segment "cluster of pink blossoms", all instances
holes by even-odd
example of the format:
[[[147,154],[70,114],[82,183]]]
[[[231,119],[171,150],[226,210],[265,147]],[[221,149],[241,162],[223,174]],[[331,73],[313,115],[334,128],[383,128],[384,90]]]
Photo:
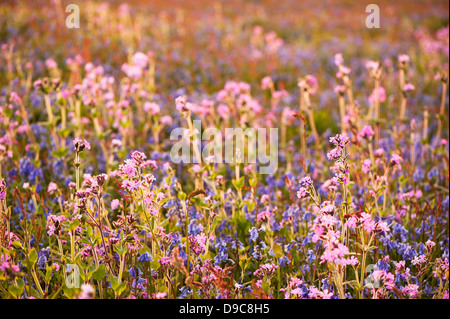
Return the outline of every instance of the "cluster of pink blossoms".
[[[67,219],[65,216],[61,215],[49,215],[47,221],[47,226],[48,232],[47,230],[48,235],[53,235],[57,236],[58,235],[60,230],[61,230],[61,223],[67,220]]]
[[[370,214],[363,212],[359,212],[347,219],[346,226],[349,228],[356,229],[360,227],[362,227],[366,232],[370,233],[375,231],[378,232],[388,232],[389,228],[386,222],[382,221],[375,222]]]

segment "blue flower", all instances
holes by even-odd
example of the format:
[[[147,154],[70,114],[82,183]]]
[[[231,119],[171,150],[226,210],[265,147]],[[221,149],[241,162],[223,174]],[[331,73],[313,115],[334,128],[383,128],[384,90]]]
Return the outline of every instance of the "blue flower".
[[[282,256],[279,260],[279,262],[278,262],[280,266],[284,267],[287,265],[285,264],[290,264],[291,261],[290,261],[288,257],[284,256]]]
[[[259,235],[259,230],[254,227],[253,226],[250,230],[250,238],[252,242],[256,242],[257,239]]]
[[[131,267],[128,271],[128,272],[132,278],[136,278],[136,272],[134,267]],[[139,268],[138,270],[138,276],[141,276],[142,274],[142,272]]]
[[[200,233],[201,229],[198,225],[196,219],[192,219],[189,225],[188,226],[188,231],[189,235],[194,236],[195,236]]]
[[[148,253],[150,252],[145,252],[145,253],[139,256],[138,261],[141,262],[151,262],[153,261],[153,257]]]
[[[307,253],[307,259],[308,263],[313,263],[315,259],[315,254],[313,250],[309,249]]]

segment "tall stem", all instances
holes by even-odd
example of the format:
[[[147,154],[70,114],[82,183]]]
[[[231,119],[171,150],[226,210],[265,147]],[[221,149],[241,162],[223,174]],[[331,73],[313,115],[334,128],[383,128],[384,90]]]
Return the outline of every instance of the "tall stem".
[[[442,86],[442,92],[441,99],[440,112],[438,118],[438,130],[436,136],[435,145],[438,146],[441,139],[442,130],[443,126],[443,120],[445,117],[445,103],[447,87],[447,83],[443,81]]]

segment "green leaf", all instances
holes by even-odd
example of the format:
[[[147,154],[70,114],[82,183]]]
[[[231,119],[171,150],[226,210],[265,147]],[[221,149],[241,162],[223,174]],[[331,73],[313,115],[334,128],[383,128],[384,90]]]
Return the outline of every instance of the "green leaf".
[[[248,212],[253,212],[253,211],[255,207],[255,202],[253,201],[249,201],[248,200],[247,205]]]
[[[118,278],[117,278],[113,275],[112,274],[110,278],[111,286],[115,292],[118,287],[120,283],[118,282]]]
[[[232,180],[232,183],[236,189],[237,191],[241,190],[244,185],[244,176],[243,176],[238,179],[240,180]]]
[[[83,282],[84,281],[88,281],[89,279],[87,277],[86,273],[84,271],[80,271],[79,274],[79,275]]]
[[[91,226],[88,226],[86,230],[87,233],[89,237],[92,237],[93,235],[93,230]]]
[[[32,267],[36,264],[37,260],[37,252],[35,248],[32,248],[29,253],[28,255],[30,263],[31,263],[31,267]]]
[[[17,240],[12,243],[15,248],[18,249],[22,249],[23,247],[21,243],[19,243],[21,242]]]
[[[18,278],[17,281],[17,287],[21,289],[21,290],[23,289],[25,285],[24,286],[24,281],[20,278]]]
[[[67,285],[63,285],[63,291],[65,296],[69,299],[73,299],[75,293],[75,289],[68,288]]]
[[[21,289],[15,285],[10,285],[8,288],[8,290],[14,298],[16,298],[20,296],[22,292],[22,289]]]
[[[16,279],[17,283],[13,284],[12,285],[8,287],[8,290],[14,298],[16,298],[20,296],[23,292],[24,286],[24,281],[20,278]]]
[[[160,257],[159,255],[156,255],[153,260],[150,264],[151,268],[155,270],[155,271],[159,269],[160,267],[160,263],[157,261],[161,258]]]
[[[79,261],[78,259],[77,264],[80,268],[81,270],[85,271],[87,267],[87,265],[80,260]]]
[[[269,294],[270,290],[270,283],[265,280],[264,280],[262,284],[262,287],[263,291],[267,294]]]
[[[160,223],[160,227],[165,227],[168,223],[170,219],[171,218],[168,218],[164,220]]]
[[[127,250],[128,250],[126,245],[121,244],[119,245],[114,246],[114,251],[117,252],[118,255],[122,257],[122,256],[126,254]]]
[[[125,289],[126,289],[127,285],[127,283],[125,282],[123,282],[119,285],[118,285],[116,289],[114,289],[116,296],[120,296]]]
[[[65,157],[68,153],[69,149],[64,147],[61,148],[57,150],[52,152],[52,156],[56,157],[57,158],[61,158]]]
[[[281,246],[277,243],[275,243],[273,247],[274,255],[275,253],[276,258],[281,258],[283,255],[283,251]]]
[[[98,268],[93,272],[92,277],[97,280],[99,281],[106,277],[106,273],[105,266],[104,264],[100,264]]]
[[[72,232],[74,232],[80,224],[80,220],[76,219],[74,219],[70,224],[70,228]]]
[[[57,103],[60,105],[64,105],[66,100],[65,98],[61,97],[57,100]]]
[[[49,266],[46,267],[45,283],[47,283],[48,284],[51,280],[52,279],[53,267]]]
[[[65,138],[70,134],[71,130],[70,128],[66,128],[66,129],[59,130],[59,135]]]
[[[186,198],[186,193],[182,192],[181,191],[178,195],[178,198],[182,201],[184,201]]]

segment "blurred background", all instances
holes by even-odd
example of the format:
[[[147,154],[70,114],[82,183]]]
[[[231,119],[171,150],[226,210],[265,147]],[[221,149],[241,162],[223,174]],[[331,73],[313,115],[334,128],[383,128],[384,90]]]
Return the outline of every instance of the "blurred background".
[[[156,85],[162,101],[176,94],[211,94],[221,89],[228,80],[244,81],[259,87],[262,78],[269,74],[280,88],[290,91],[292,101],[297,100],[297,78],[311,73],[319,79],[319,94],[315,102],[322,108],[335,107],[336,101],[334,92],[336,68],[333,61],[334,54],[342,52],[346,65],[352,68],[352,79],[357,90],[356,99],[363,105],[372,89],[366,87],[368,76],[363,63],[368,60],[382,61],[386,76],[384,84],[388,94],[397,90],[395,77],[388,77],[396,72],[396,59],[399,54],[408,54],[411,58],[410,77],[417,90],[410,98],[420,112],[424,105],[439,105],[439,94],[431,83],[435,73],[448,68],[448,47],[449,1],[375,1],[380,9],[381,25],[380,29],[368,29],[365,24],[366,6],[374,1],[265,0],[261,1],[239,0],[215,1],[208,0],[94,1],[79,1],[46,0],[42,1],[2,1],[0,5],[0,43],[14,44],[18,64],[33,60],[35,76],[46,74],[44,60],[52,58],[60,65],[65,65],[68,58],[80,55],[84,61],[103,65],[105,72],[114,76],[123,76],[120,66],[136,51],[153,52],[156,60]],[[80,7],[80,29],[69,29],[65,27],[66,7],[71,2]],[[9,80],[2,77],[0,84],[5,86]],[[0,73],[5,70],[6,65],[0,65]],[[387,103],[396,104],[394,98]],[[63,69],[63,77],[69,73]]]

